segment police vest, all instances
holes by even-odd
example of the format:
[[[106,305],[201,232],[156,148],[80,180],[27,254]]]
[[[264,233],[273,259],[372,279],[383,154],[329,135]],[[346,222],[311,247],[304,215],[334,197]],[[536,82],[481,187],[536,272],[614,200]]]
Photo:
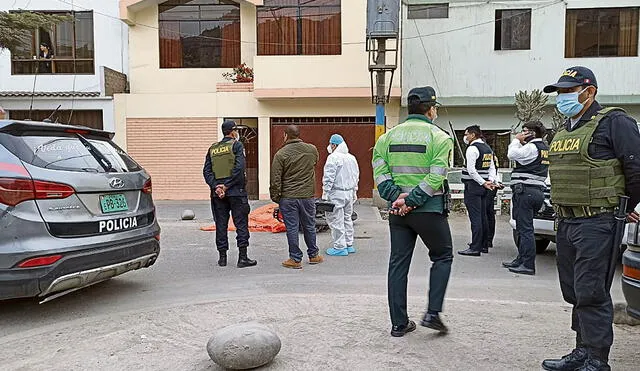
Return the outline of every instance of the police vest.
[[[520,183],[528,185],[544,187],[546,186],[545,182],[548,175],[549,163],[549,159],[548,155],[549,151],[549,147],[542,141],[537,141],[530,143],[536,146],[538,153],[537,158],[532,162],[526,165],[516,162],[516,166],[511,175],[511,183],[516,184]]]
[[[474,165],[478,173],[484,180],[489,181],[489,171],[493,157],[493,152],[489,145],[483,142],[477,142],[470,145],[475,146],[478,150],[480,154]],[[463,182],[475,181],[468,172],[466,168],[462,170],[462,174],[461,178]]]
[[[610,107],[601,110],[584,125],[576,130],[570,131],[563,129],[556,134],[549,148],[550,167],[549,172],[552,184],[551,197],[555,207],[572,209],[570,214],[577,217],[591,214],[591,209],[598,209],[602,210],[611,209],[617,206],[619,196],[625,195],[625,180],[621,163],[618,159],[600,160],[591,158],[588,153],[588,148],[594,133],[602,119],[610,112],[616,110],[625,111],[620,108]],[[585,212],[587,207],[589,212]]]
[[[222,179],[231,177],[235,162],[235,155],[233,152],[233,146],[236,140],[230,140],[228,141],[222,141],[214,144],[210,147],[209,152],[212,164],[212,170],[216,179]]]

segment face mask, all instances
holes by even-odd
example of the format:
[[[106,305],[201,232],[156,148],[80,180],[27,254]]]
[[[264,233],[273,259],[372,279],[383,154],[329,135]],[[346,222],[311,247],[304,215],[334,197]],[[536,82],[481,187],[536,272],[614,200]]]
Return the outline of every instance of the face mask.
[[[584,104],[579,102],[579,95],[583,93],[587,88],[586,88],[579,92],[559,94],[556,98],[556,104],[557,108],[561,113],[567,117],[573,117],[580,113],[584,107]]]
[[[463,139],[464,144],[468,145],[470,144],[468,139],[467,136],[464,136]]]
[[[333,151],[332,147],[330,144],[327,148],[328,153],[331,154]]]

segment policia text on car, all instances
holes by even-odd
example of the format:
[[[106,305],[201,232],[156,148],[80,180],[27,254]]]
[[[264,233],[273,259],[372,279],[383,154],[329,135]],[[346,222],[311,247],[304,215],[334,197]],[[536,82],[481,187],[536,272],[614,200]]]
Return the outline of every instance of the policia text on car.
[[[408,95],[408,119],[390,130],[379,138],[375,145],[372,164],[376,183],[381,197],[391,203],[395,214],[389,216],[391,243],[388,277],[388,298],[392,325],[391,336],[401,336],[416,329],[416,324],[407,317],[407,277],[417,237],[418,235],[428,248],[432,265],[430,275],[429,304],[420,325],[442,332],[448,331],[438,315],[442,308],[452,264],[452,239],[448,222],[448,187],[446,177],[453,150],[453,139],[433,123],[437,116],[436,92],[432,87],[413,88]]]
[[[223,139],[210,147],[206,156],[203,171],[204,178],[211,190],[211,204],[216,226],[216,244],[219,254],[218,266],[227,266],[227,252],[229,248],[228,233],[229,214],[231,213],[237,232],[237,244],[239,251],[237,266],[241,268],[255,266],[257,262],[248,258],[247,251],[249,243],[249,233],[248,220],[250,209],[247,193],[245,187],[246,182],[245,171],[245,157],[244,148],[239,139],[237,127],[235,121],[225,121],[222,125]]]
[[[544,87],[546,93],[557,92],[557,109],[568,118],[563,128],[555,135],[549,150],[551,189],[551,198],[558,218],[556,242],[557,246],[557,264],[561,290],[565,300],[573,306],[571,327],[576,333],[576,347],[571,353],[559,359],[548,359],[541,364],[545,370],[572,370],[589,371],[610,370],[608,363],[609,352],[613,342],[613,309],[610,291],[615,265],[610,263],[618,258],[618,248],[622,240],[624,218],[616,218],[614,213],[623,214],[628,213],[628,221],[638,222],[638,214],[632,210],[640,200],[640,134],[636,121],[627,115],[622,109],[613,107],[602,108],[595,99],[599,87],[592,71],[584,67],[572,67],[563,72],[557,83]],[[628,196],[630,209],[621,209],[619,204]]]

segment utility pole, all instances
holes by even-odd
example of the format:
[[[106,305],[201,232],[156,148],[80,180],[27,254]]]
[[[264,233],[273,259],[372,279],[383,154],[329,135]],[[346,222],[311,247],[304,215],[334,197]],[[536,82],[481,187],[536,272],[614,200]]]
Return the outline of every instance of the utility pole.
[[[394,73],[397,68],[399,45],[399,22],[400,0],[367,0],[367,50],[369,54],[368,68],[370,73],[372,102],[376,105],[375,136],[376,142],[386,129],[386,122],[385,105],[389,102]],[[386,76],[389,71],[390,75],[388,90],[386,84]],[[391,58],[386,58],[389,53]]]

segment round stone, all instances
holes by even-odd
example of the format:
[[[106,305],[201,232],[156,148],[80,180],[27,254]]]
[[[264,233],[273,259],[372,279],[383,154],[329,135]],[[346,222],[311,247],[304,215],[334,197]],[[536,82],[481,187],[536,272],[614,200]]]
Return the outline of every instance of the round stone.
[[[280,339],[274,331],[263,325],[256,323],[244,323],[229,326],[221,329],[214,334],[207,344],[207,350],[210,357],[216,364],[228,369],[241,370],[250,369],[262,366],[272,361],[279,352],[281,348],[281,343]]]
[[[193,210],[187,210],[189,209],[182,211],[181,219],[184,220],[192,220],[195,218],[195,214]]]

